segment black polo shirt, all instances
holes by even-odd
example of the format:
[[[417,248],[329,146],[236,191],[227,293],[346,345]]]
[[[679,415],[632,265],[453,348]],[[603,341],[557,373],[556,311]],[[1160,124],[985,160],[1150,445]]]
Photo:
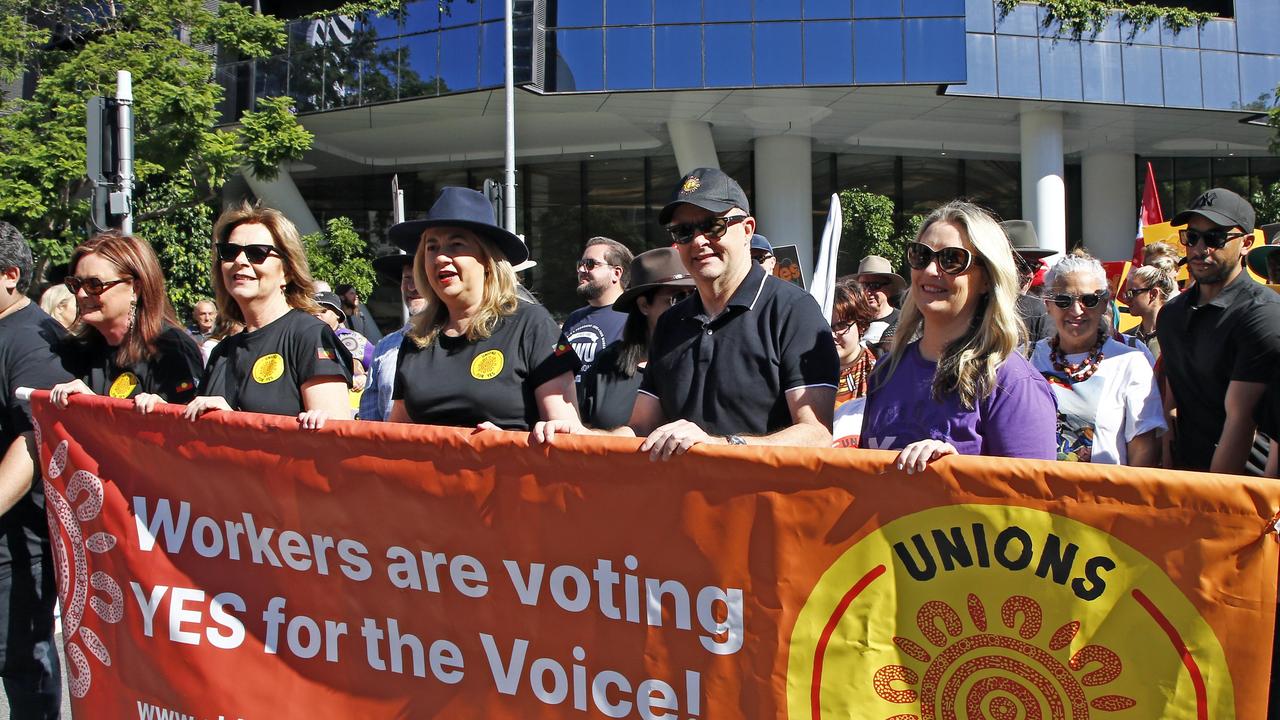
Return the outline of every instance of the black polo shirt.
[[[1226,420],[1224,401],[1230,381],[1267,383],[1272,380],[1280,363],[1280,296],[1242,272],[1211,301],[1198,307],[1199,288],[1195,286],[1171,300],[1160,312],[1157,322],[1157,333],[1163,364],[1178,407],[1175,465],[1180,468],[1204,470],[1209,467]]]
[[[784,393],[794,388],[818,386],[835,388],[839,372],[839,362],[830,327],[813,298],[797,286],[767,274],[755,263],[724,309],[715,319],[708,317],[696,292],[663,314],[656,327],[647,368],[640,391],[660,400],[665,420],[687,419],[713,435],[765,435],[793,425]]]

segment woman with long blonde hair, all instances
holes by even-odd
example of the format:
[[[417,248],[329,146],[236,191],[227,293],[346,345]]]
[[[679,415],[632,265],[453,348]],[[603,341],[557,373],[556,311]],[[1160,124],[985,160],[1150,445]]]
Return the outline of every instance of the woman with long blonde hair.
[[[900,450],[896,466],[911,472],[924,470],[928,463],[949,454],[1055,459],[1056,408],[1046,380],[1017,351],[1023,332],[1016,308],[1018,289],[1017,271],[1008,239],[994,217],[973,203],[953,201],[929,214],[916,240],[908,244],[906,255],[911,281],[891,353],[881,360],[870,381],[861,447]]]
[[[425,219],[400,223],[390,230],[391,239],[413,256],[414,279],[427,306],[414,316],[398,355],[390,421],[528,431],[538,420],[563,420],[581,428],[575,400],[574,375],[580,363],[574,351],[562,340],[559,328],[544,307],[518,299],[513,265],[527,260],[528,251],[521,239],[497,225],[490,202],[480,193],[466,188],[445,187]]]
[[[319,309],[312,297],[314,286],[299,233],[293,224],[278,210],[245,204],[225,211],[214,225],[212,255],[215,301],[224,324],[243,323],[244,330],[219,342],[209,357],[199,396],[186,407],[185,417],[192,420],[210,410],[233,410],[296,416],[302,427],[312,430],[323,426],[328,418],[351,419],[348,391],[352,381],[352,357],[326,324],[312,316]]]

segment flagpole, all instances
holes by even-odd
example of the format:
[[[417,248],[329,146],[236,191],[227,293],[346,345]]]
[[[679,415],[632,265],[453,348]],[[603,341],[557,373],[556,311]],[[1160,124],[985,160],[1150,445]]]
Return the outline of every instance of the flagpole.
[[[515,126],[513,26],[513,0],[504,0],[505,12],[505,157],[503,203],[503,227],[511,233],[516,233],[515,212]]]

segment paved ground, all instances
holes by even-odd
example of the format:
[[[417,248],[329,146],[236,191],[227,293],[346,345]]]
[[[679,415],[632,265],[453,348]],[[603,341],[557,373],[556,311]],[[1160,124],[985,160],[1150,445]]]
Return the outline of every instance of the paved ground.
[[[56,637],[56,642],[63,669],[62,713],[61,716],[62,720],[68,720],[72,718],[70,700],[70,695],[67,685],[65,669],[66,669],[66,662],[62,652],[62,635],[59,633]],[[11,718],[8,704],[3,692],[0,692],[0,718]],[[23,720],[19,718],[12,718],[12,720]]]

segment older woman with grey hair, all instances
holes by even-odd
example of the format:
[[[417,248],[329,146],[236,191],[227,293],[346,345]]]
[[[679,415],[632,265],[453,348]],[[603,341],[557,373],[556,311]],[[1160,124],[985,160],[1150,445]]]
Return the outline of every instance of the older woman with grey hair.
[[[1097,260],[1085,254],[1072,254],[1057,262],[1046,277],[1045,303],[1055,329],[1052,336],[1035,344],[1031,361],[1049,383],[1057,400],[1058,412],[1058,460],[1145,466],[1155,466],[1160,456],[1156,434],[1166,428],[1160,396],[1151,365],[1142,351],[1113,339],[1108,320],[1109,294],[1105,271]]]

